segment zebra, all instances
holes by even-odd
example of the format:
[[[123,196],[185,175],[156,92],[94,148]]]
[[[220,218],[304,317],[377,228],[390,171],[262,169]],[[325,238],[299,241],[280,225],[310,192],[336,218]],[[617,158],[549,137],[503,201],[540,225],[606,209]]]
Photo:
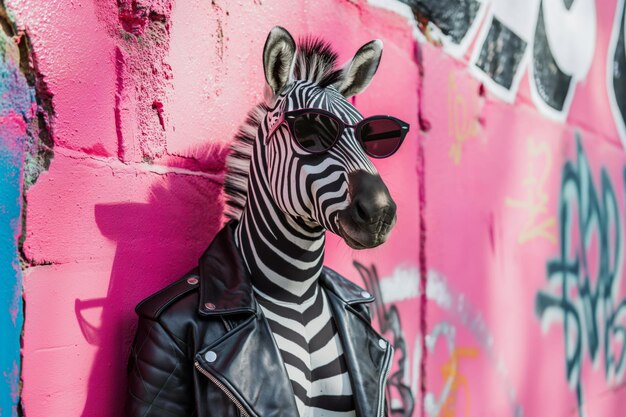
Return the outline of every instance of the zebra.
[[[382,53],[382,41],[374,40],[362,46],[344,67],[337,67],[337,56],[328,42],[309,36],[296,43],[287,30],[277,26],[270,31],[264,47],[263,60],[266,83],[265,101],[251,110],[235,138],[226,161],[225,190],[225,211],[227,218],[236,221],[235,243],[250,274],[255,297],[269,324],[292,385],[300,417],[355,417],[355,406],[343,351],[325,294],[318,282],[323,266],[326,229],[340,236],[351,248],[360,249],[378,246],[386,240],[396,221],[396,205],[356,136],[354,127],[364,118],[347,99],[365,90],[376,72]],[[321,152],[310,152],[294,139],[291,128],[285,121],[285,113],[306,109],[319,109],[320,114],[333,114],[339,121],[314,115],[308,122],[318,122],[315,127],[303,127],[327,133],[342,122],[347,126],[332,148]],[[307,145],[311,150],[320,145],[321,133]]]

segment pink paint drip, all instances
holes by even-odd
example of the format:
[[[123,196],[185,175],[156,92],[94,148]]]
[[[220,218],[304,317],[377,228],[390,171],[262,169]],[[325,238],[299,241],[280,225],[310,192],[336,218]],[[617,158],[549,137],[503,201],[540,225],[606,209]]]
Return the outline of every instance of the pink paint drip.
[[[165,130],[165,124],[163,114],[163,106],[162,102],[158,101],[155,100],[152,105],[152,108],[156,111],[159,121],[160,124],[163,130]]]

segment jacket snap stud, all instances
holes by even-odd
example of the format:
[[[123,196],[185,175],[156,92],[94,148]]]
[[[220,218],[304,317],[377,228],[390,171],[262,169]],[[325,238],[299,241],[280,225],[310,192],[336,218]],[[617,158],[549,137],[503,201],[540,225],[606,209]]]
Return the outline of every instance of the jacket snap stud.
[[[379,339],[378,343],[381,349],[386,349],[387,347],[387,342],[385,340],[381,339]]]
[[[205,306],[208,310],[215,310],[216,307],[215,304],[211,303],[206,303]]]
[[[366,298],[370,298],[371,296],[371,294],[370,293],[366,291],[362,291],[361,294],[362,297]]]
[[[210,351],[206,353],[205,356],[206,361],[210,363],[214,362],[217,358],[217,356],[215,352],[214,351]]]
[[[191,285],[194,285],[198,283],[198,279],[194,277],[192,277],[187,279],[187,283]]]

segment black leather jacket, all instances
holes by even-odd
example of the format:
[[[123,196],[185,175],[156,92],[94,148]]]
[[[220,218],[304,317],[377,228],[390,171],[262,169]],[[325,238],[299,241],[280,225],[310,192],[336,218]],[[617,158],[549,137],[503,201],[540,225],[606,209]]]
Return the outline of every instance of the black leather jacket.
[[[253,416],[258,417],[297,417],[298,413],[290,382],[267,321],[253,296],[249,276],[233,240],[232,229],[235,225],[231,223],[220,231],[201,258],[197,268],[179,280],[141,302],[135,309],[140,318],[130,357],[126,417],[186,416],[209,417]],[[357,417],[379,417],[387,415],[384,389],[393,351],[392,346],[371,327],[367,303],[374,301],[371,295],[326,267],[320,281],[328,296],[343,345],[355,399]]]

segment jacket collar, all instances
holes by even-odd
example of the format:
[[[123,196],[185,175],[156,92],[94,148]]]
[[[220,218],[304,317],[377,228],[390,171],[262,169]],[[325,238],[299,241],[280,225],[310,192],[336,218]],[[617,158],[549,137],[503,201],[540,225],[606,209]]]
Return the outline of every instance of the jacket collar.
[[[220,315],[242,313],[256,313],[256,308],[252,290],[250,275],[235,243],[234,233],[237,225],[237,221],[230,221],[220,230],[199,260],[200,289],[199,314],[204,315]],[[374,300],[373,296],[356,285],[329,268],[324,267],[320,280],[320,284],[333,293],[342,301],[349,305],[371,302]]]

